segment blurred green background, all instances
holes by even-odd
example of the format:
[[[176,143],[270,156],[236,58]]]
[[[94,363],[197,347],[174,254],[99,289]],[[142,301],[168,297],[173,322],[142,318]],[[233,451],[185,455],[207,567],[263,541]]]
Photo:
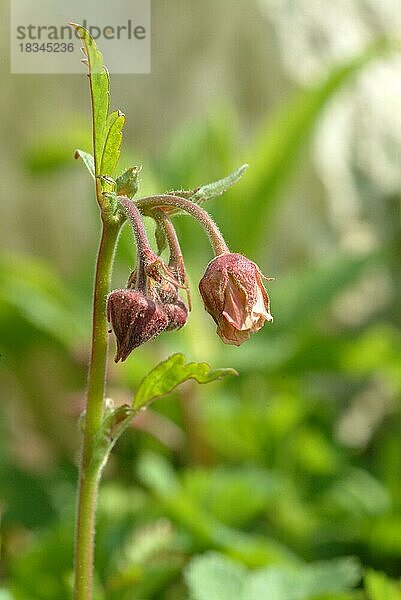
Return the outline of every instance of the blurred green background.
[[[198,387],[191,385],[152,406],[119,441],[105,472],[99,504],[96,555],[96,600],[228,600],[400,600],[401,552],[401,332],[401,240],[400,217],[401,173],[401,58],[375,41],[400,32],[400,0],[251,0],[247,2],[152,0],[152,74],[112,77],[112,105],[128,115],[120,167],[143,164],[141,194],[193,187],[223,177],[245,161],[251,165],[240,184],[208,205],[232,248],[258,262],[264,272],[277,279],[269,285],[274,321],[239,349],[222,345],[200,301],[196,285],[212,254],[202,231],[187,217],[176,218],[191,282],[194,307],[189,323],[180,333],[164,335],[137,351],[121,366],[110,363],[108,395],[118,402],[127,402],[146,371],[173,352],[183,352],[189,360],[208,360],[214,367],[235,366],[241,377]],[[94,262],[100,222],[91,182],[82,164],[72,159],[75,147],[90,150],[89,92],[85,76],[13,76],[8,73],[8,9],[2,1],[2,159],[0,163],[0,352],[1,434],[0,438],[1,600],[62,600],[71,597],[72,541],[78,444],[77,418],[84,405]],[[122,236],[115,265],[114,287],[123,285],[134,262],[134,246],[127,227]]]

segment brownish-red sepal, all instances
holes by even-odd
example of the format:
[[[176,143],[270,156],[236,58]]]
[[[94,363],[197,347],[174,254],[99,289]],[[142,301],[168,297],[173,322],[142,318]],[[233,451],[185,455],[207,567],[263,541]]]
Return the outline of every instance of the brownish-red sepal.
[[[117,346],[117,350],[115,358],[115,362],[124,361],[133,350],[148,341],[154,338],[167,328],[169,324],[169,320],[162,306],[150,298],[146,297],[142,292],[136,290],[126,289],[121,289],[110,292],[107,303],[107,313],[108,319],[112,326],[116,338]]]

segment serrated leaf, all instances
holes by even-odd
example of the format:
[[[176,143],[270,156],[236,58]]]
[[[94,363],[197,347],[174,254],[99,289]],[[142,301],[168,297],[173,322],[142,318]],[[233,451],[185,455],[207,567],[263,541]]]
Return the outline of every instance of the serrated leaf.
[[[201,204],[203,202],[214,198],[221,195],[234,185],[242,176],[249,166],[248,164],[244,164],[226,177],[216,181],[191,190],[173,190],[167,193],[187,199],[188,199],[197,204]],[[171,216],[183,212],[176,208],[172,207],[166,207],[164,210]]]
[[[92,105],[93,127],[93,135],[95,174],[99,176],[106,133],[106,124],[109,112],[110,98],[110,83],[109,74],[103,62],[103,57],[96,44],[87,30],[79,24],[74,23],[70,23],[77,31],[82,41],[85,58],[83,61],[88,67],[90,83]]]
[[[146,406],[155,399],[170,393],[180,384],[192,378],[199,383],[207,383],[223,377],[227,375],[234,375],[238,373],[233,369],[227,368],[212,370],[208,364],[203,362],[201,363],[192,362],[186,364],[186,358],[181,354],[177,353],[162,362],[149,372],[141,382],[135,396],[133,403],[133,408],[138,410]]]
[[[90,174],[94,180],[96,179],[95,170],[94,158],[91,154],[79,149],[76,149],[74,155],[75,159],[77,159],[81,158],[83,162],[87,168]]]
[[[190,200],[198,204],[223,194],[239,180],[248,168],[249,164],[244,164],[226,177],[211,183],[202,186],[198,189],[190,196]]]
[[[120,151],[122,139],[122,130],[125,123],[125,116],[120,110],[113,111],[108,117],[105,128],[105,139],[101,164],[100,169],[100,173],[104,175],[112,175],[114,172],[120,156]]]
[[[401,588],[400,584],[383,573],[371,570],[369,570],[365,577],[365,587],[368,600],[401,600]]]

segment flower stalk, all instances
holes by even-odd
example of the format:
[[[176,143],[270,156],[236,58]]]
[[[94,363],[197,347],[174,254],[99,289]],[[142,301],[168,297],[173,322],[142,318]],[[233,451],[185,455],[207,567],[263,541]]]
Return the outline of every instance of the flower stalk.
[[[97,258],[94,287],[92,329],[92,344],[88,378],[87,399],[79,477],[79,481],[75,543],[74,578],[74,600],[91,600],[92,594],[93,551],[94,543],[96,506],[102,463],[96,460],[96,435],[101,425],[104,412],[104,394],[107,360],[108,338],[108,329],[106,315],[106,299],[109,290],[115,249],[120,227],[117,223],[103,222],[102,233]]]
[[[169,194],[157,195],[139,198],[135,202],[136,206],[144,213],[154,208],[171,207],[182,210],[188,213],[198,221],[206,231],[216,256],[222,254],[230,252],[228,247],[218,227],[208,213],[199,206],[190,200],[177,196]]]
[[[162,208],[159,208],[154,211],[154,217],[156,222],[160,227],[166,239],[170,254],[168,266],[179,283],[185,287],[189,312],[192,308],[189,284],[184,262],[183,256],[177,234],[173,224],[170,218]]]

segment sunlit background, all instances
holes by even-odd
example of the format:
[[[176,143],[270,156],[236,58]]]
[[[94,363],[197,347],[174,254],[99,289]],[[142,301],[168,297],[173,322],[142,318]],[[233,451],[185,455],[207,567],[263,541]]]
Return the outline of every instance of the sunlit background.
[[[275,281],[269,284],[274,321],[239,349],[223,345],[201,303],[196,285],[212,255],[205,234],[186,216],[176,220],[190,277],[194,307],[188,324],[180,333],[165,334],[133,353],[123,366],[110,363],[108,395],[117,402],[128,402],[144,373],[173,352],[183,352],[189,360],[206,360],[214,367],[235,367],[241,376],[203,387],[186,384],[182,390],[154,404],[120,440],[106,469],[98,511],[96,600],[256,600],[399,600],[401,568],[401,432],[400,409],[401,367],[401,57],[382,40],[399,35],[401,25],[400,0],[252,0],[152,1],[152,74],[112,77],[112,105],[128,115],[120,168],[143,164],[141,194],[196,187],[224,176],[246,161],[250,166],[239,185],[207,205],[226,236],[231,249],[248,255]],[[91,182],[83,165],[72,157],[77,146],[90,151],[89,91],[83,67],[82,76],[9,75],[8,68],[8,8],[1,2],[1,79],[2,149],[0,165],[0,373],[1,413],[0,428],[1,600],[62,600],[71,597],[72,537],[79,435],[76,423],[84,404],[90,329],[92,278],[100,224]],[[114,287],[123,286],[134,264],[135,248],[127,227],[121,238],[113,280]]]

